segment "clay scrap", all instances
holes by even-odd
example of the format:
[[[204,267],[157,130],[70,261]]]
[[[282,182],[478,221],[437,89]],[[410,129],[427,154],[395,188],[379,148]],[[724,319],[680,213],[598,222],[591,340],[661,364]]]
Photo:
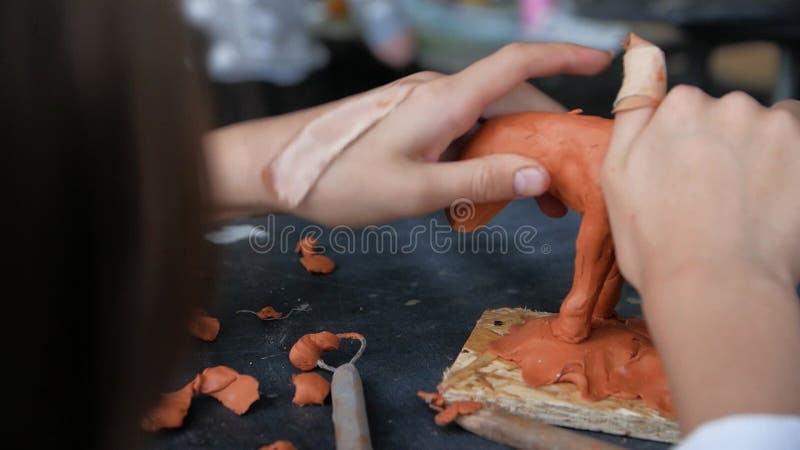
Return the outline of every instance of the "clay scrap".
[[[301,255],[300,262],[307,271],[314,274],[328,274],[334,271],[336,266],[333,260],[326,256],[319,254],[319,245],[317,240],[311,237],[305,237],[299,241],[295,248],[295,252]]]
[[[472,414],[482,408],[482,404],[474,401],[462,401],[446,402],[441,394],[418,391],[417,395],[425,401],[431,409],[437,411],[434,421],[439,426],[445,426],[456,420],[459,416]]]
[[[295,394],[292,401],[298,406],[317,405],[323,405],[330,392],[331,386],[329,382],[319,374],[312,372],[306,372],[308,373],[292,374],[292,382],[295,388]]]
[[[330,367],[321,360],[322,353],[338,349],[341,339],[353,339],[361,342],[361,347],[351,361],[352,365],[364,351],[366,344],[364,336],[359,333],[353,332],[340,333],[336,334],[326,331],[316,333],[306,334],[297,341],[290,350],[289,355],[290,362],[300,370],[309,371],[317,367],[334,372],[335,368]],[[311,404],[323,405],[331,390],[331,384],[323,377],[315,373],[293,374],[292,379],[295,389],[294,403],[300,406],[313,405]]]
[[[199,394],[207,394],[217,399],[226,407],[238,415],[244,414],[259,397],[257,380],[249,375],[243,375],[226,366],[217,366],[206,369],[196,376],[193,380],[177,391],[171,393],[163,394],[160,401],[156,406],[146,413],[141,422],[142,429],[149,432],[153,432],[163,429],[181,427],[190,407],[193,396]]]
[[[276,441],[268,445],[263,446],[258,449],[260,450],[297,450],[291,442],[283,440],[279,440],[281,441]]]
[[[220,323],[218,319],[210,316],[202,309],[196,309],[191,316],[188,327],[191,335],[206,342],[212,342],[217,338],[220,328]]]

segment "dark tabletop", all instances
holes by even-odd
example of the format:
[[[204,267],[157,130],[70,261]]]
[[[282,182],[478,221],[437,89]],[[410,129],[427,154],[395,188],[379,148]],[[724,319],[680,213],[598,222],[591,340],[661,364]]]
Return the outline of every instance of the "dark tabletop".
[[[236,416],[211,397],[197,396],[182,429],[155,434],[148,446],[154,449],[212,448],[219,449],[254,449],[278,439],[291,440],[300,450],[334,448],[330,401],[324,406],[298,407],[292,404],[291,374],[300,372],[287,360],[288,350],[302,334],[324,330],[336,332],[359,331],[367,337],[368,349],[357,365],[363,378],[373,445],[377,449],[491,449],[504,447],[478,437],[453,425],[444,428],[434,425],[433,412],[414,394],[419,390],[434,391],[445,369],[452,363],[484,309],[515,306],[554,312],[571,285],[575,238],[580,217],[572,213],[563,219],[546,219],[531,200],[514,202],[493,221],[504,228],[487,241],[447,232],[443,213],[394,223],[383,236],[383,248],[379,248],[373,231],[340,231],[335,235],[341,245],[352,235],[357,251],[338,254],[330,245],[331,231],[326,229],[320,241],[339,265],[333,274],[323,276],[307,274],[291,251],[303,229],[311,224],[290,217],[264,218],[238,222],[265,226],[275,247],[265,252],[267,240],[257,238],[255,248],[246,240],[219,246],[220,268],[212,314],[221,320],[221,331],[215,343],[199,343],[174,387],[182,386],[203,368],[222,364],[258,378],[262,396],[243,417]],[[251,315],[234,313],[241,309],[257,310],[268,304],[283,312],[306,302],[312,308],[307,312],[296,312],[285,320],[263,322]],[[595,437],[636,449],[664,449],[666,445],[590,432]],[[639,315],[635,292],[626,286],[618,310],[624,315]],[[347,342],[340,351],[325,357],[328,362],[339,363],[356,349]]]

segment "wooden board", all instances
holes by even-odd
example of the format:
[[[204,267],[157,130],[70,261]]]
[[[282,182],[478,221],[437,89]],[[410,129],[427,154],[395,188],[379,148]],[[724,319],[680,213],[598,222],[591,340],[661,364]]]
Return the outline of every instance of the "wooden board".
[[[485,311],[479,320],[453,365],[444,373],[442,385],[449,387],[443,394],[446,401],[472,400],[497,407],[504,411],[555,425],[671,443],[679,441],[679,430],[676,422],[666,418],[640,400],[628,400],[611,397],[605,400],[593,402],[582,398],[577,387],[570,383],[559,383],[538,388],[531,387],[523,381],[521,370],[516,363],[502,360],[484,351],[489,343],[508,333],[511,325],[523,323],[525,319],[544,316],[550,314],[522,309],[503,308]]]

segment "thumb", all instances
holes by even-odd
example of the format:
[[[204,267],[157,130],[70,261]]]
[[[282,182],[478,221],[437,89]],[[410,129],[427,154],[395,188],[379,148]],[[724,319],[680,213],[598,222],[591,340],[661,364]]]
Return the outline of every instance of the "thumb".
[[[433,209],[446,206],[456,199],[465,198],[475,203],[484,203],[496,201],[509,200],[516,197],[525,197],[538,196],[548,191],[550,183],[550,176],[543,166],[535,160],[512,154],[493,154],[484,157],[454,162],[424,163],[421,174],[424,179],[421,185],[425,187],[424,197],[430,202],[429,208]]]

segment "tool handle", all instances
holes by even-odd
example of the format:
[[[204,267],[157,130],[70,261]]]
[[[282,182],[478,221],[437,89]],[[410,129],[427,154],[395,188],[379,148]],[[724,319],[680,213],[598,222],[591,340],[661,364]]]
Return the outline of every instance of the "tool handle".
[[[333,418],[336,446],[337,450],[372,450],[362,382],[356,367],[350,363],[337,367],[333,374],[331,395],[333,408]]]
[[[531,419],[511,414],[492,408],[484,408],[472,414],[459,417],[456,421],[462,428],[487,439],[519,449],[530,450],[547,450],[551,449],[568,450],[590,449],[597,450],[624,450],[623,448],[610,443],[594,439],[578,433]]]

